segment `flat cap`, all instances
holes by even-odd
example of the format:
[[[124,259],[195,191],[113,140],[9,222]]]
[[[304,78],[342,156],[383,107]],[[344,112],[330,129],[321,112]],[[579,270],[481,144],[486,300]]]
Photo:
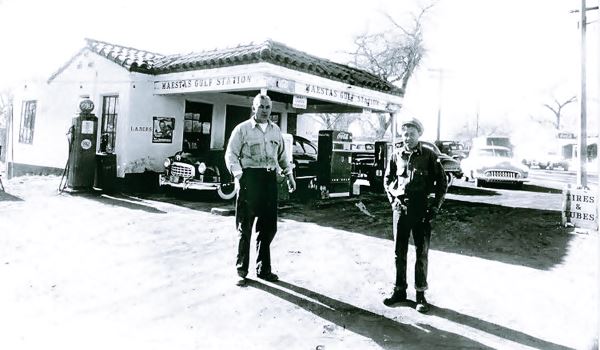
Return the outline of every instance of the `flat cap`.
[[[411,117],[407,117],[409,118],[403,118],[400,122],[400,127],[404,126],[405,125],[411,125],[415,127],[419,133],[419,135],[423,135],[424,129],[423,125],[417,118]]]

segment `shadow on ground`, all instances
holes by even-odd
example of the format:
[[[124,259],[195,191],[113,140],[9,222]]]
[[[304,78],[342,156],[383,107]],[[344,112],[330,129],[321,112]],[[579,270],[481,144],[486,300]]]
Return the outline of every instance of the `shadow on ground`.
[[[432,249],[455,253],[545,270],[559,264],[566,255],[571,236],[567,229],[561,226],[561,213],[556,211],[509,207],[491,204],[446,199],[440,213],[434,222],[431,243]],[[304,222],[312,222],[322,226],[363,234],[374,237],[392,240],[391,211],[386,197],[381,194],[365,194],[357,198],[318,200],[296,203],[288,210],[282,213],[281,217]]]
[[[17,201],[22,201],[24,200],[19,197],[15,196],[9,193],[4,191],[0,191],[0,202],[7,201],[7,202],[10,201],[16,202]]]
[[[471,196],[497,196],[501,194],[496,191],[493,191],[488,189],[469,187],[452,186],[448,189],[448,193],[460,195]]]
[[[101,203],[106,205],[115,206],[121,207],[134,210],[140,210],[152,213],[160,214],[164,214],[165,212],[154,207],[133,196],[119,193],[107,194],[89,192],[73,194],[70,195],[77,196]]]
[[[441,212],[433,225],[432,249],[455,253],[545,270],[549,269],[560,263],[566,255],[571,236],[566,228],[561,226],[561,213],[556,211],[509,207],[491,204],[446,199]],[[365,192],[359,197],[340,198],[320,200],[314,194],[299,192],[293,195],[291,200],[280,203],[280,219],[289,219],[304,222],[311,222],[319,225],[358,233],[380,238],[392,240],[391,211],[386,197],[382,194]],[[151,201],[155,201],[210,213],[214,207],[229,210],[229,215],[233,214],[234,200],[222,201],[213,191],[200,191],[172,189],[156,193],[137,193],[114,198],[96,197],[96,200],[112,205],[116,205],[158,213],[163,212],[153,207]],[[479,188],[452,186],[449,193],[477,196],[482,195],[492,196],[499,195],[497,191]]]
[[[383,348],[388,349],[440,349],[445,348],[476,349],[489,349],[485,345],[463,336],[437,329],[425,324],[408,324],[399,322],[347,303],[342,302],[292,284],[281,281],[276,286],[249,279],[249,286],[259,289],[296,305],[342,328],[369,338]],[[336,330],[325,327],[324,332]]]
[[[540,339],[519,331],[508,328],[492,323],[467,315],[452,310],[430,305],[431,307],[429,314],[432,315],[444,318],[450,321],[483,331],[484,332],[530,347],[539,349],[556,350],[566,350],[571,348],[567,347]]]

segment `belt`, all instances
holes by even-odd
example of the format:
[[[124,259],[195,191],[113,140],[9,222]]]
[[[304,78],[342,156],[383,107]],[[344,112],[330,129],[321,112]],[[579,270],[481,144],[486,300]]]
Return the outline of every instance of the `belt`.
[[[243,171],[248,171],[263,172],[267,172],[269,173],[274,172],[278,169],[274,168],[257,168],[249,167],[247,168],[243,168]]]

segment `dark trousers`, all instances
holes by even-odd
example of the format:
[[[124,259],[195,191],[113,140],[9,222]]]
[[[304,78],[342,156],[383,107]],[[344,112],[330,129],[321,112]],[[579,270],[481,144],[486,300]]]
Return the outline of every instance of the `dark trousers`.
[[[256,265],[257,273],[261,274],[271,272],[270,245],[277,231],[277,180],[275,172],[264,169],[249,169],[243,169],[243,174],[240,180],[240,189],[237,196],[236,209],[236,225],[239,239],[236,266],[239,275],[245,276],[249,268],[250,244],[253,226],[256,220],[256,248],[257,252]]]
[[[428,258],[428,254],[431,232],[431,225],[429,221],[425,219],[426,207],[425,203],[408,203],[406,210],[393,210],[393,230],[395,242],[395,257],[396,273],[395,290],[406,290],[407,286],[406,278],[407,268],[407,255],[409,239],[411,232],[416,251],[415,271],[415,289],[418,291],[425,291],[428,287],[427,280]]]

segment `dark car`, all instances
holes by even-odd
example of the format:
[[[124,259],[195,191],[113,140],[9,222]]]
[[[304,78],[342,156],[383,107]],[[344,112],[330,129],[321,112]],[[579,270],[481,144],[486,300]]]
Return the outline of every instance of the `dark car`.
[[[466,148],[462,142],[456,141],[435,141],[434,145],[436,145],[440,152],[460,161],[468,156],[468,152]]]
[[[317,156],[318,148],[313,142],[303,137],[295,135],[293,135],[293,145],[292,154],[294,166],[294,174],[296,179],[303,180],[303,179],[312,180],[317,176]]]

